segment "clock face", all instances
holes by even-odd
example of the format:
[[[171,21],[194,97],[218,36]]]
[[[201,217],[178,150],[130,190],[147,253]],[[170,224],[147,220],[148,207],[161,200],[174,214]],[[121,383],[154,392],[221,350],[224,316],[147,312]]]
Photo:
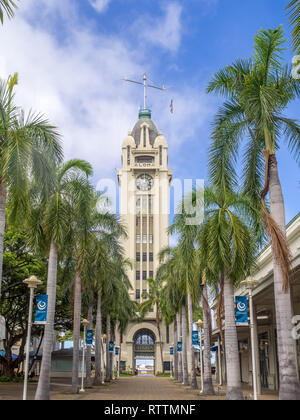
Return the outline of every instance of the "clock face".
[[[142,191],[147,191],[151,189],[153,185],[153,179],[150,175],[146,174],[143,174],[139,176],[136,181],[137,188]]]

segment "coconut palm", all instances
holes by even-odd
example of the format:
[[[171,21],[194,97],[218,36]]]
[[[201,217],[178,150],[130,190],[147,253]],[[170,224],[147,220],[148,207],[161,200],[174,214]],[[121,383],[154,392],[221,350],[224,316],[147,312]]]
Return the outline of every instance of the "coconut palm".
[[[277,164],[276,151],[279,147],[281,138],[285,138],[290,150],[299,161],[300,157],[300,127],[297,121],[287,118],[283,113],[288,104],[300,94],[300,84],[292,78],[290,68],[282,65],[282,53],[284,42],[282,26],[275,30],[261,31],[256,35],[254,56],[249,60],[240,60],[217,73],[209,85],[208,92],[216,92],[228,98],[219,111],[214,123],[213,142],[210,152],[210,171],[212,183],[224,189],[231,189],[238,183],[235,169],[239,147],[243,140],[247,141],[244,158],[244,175],[243,190],[261,206],[267,232],[272,242],[274,285],[278,346],[280,385],[280,399],[300,399],[300,389],[296,366],[296,356],[294,350],[294,341],[292,337],[292,317],[289,279],[291,268],[291,258],[286,239],[285,216],[284,202]],[[265,198],[269,191],[270,201],[270,214],[266,208]],[[265,166],[265,178],[262,177]]]
[[[203,322],[204,342],[203,363],[204,367],[203,372],[203,395],[211,395],[215,394],[212,380],[211,357],[211,315],[208,300],[207,285],[205,279],[204,281],[202,290]]]
[[[3,256],[3,243],[5,228],[6,211],[8,192],[9,191],[11,203],[11,214],[12,220],[16,220],[18,210],[21,211],[21,217],[18,218],[23,221],[31,179],[38,180],[40,186],[44,185],[46,187],[51,179],[49,166],[49,162],[57,162],[62,160],[62,151],[60,143],[60,137],[56,129],[42,115],[30,113],[26,118],[22,110],[16,107],[14,103],[14,88],[19,80],[16,74],[7,81],[0,80],[0,192],[0,297],[1,291]]]
[[[80,322],[81,310],[81,294],[82,282],[81,280],[85,265],[91,265],[90,256],[95,254],[94,250],[97,246],[96,242],[107,237],[111,244],[111,239],[116,243],[119,239],[120,235],[125,235],[126,233],[116,217],[108,212],[97,212],[98,200],[104,199],[99,195],[94,194],[92,187],[87,183],[85,190],[80,191],[79,204],[74,220],[74,228],[75,256],[76,268],[74,284],[74,335],[73,358],[72,393],[78,393],[78,377],[79,355]]]
[[[176,215],[172,224],[169,230],[171,234],[177,234],[179,235],[176,255],[179,267],[182,291],[185,296],[188,310],[189,342],[191,373],[191,385],[193,389],[198,389],[196,374],[193,345],[192,341],[193,321],[193,305],[195,304],[198,297],[200,288],[199,279],[196,274],[197,265],[196,267],[195,241],[199,227],[197,224],[193,225],[188,223],[188,216],[186,212],[185,208],[183,212]],[[182,306],[182,318],[185,323],[185,308]],[[183,325],[183,337],[185,337],[185,330]],[[186,383],[187,379],[185,377],[184,382]],[[180,206],[184,206],[184,201]]]
[[[220,190],[212,188],[207,188],[205,192],[206,214],[204,223],[201,229],[201,242],[202,257],[206,262],[206,276],[210,271],[212,282],[217,280],[220,272],[224,281],[225,325],[225,340],[227,383],[227,399],[242,399],[242,395],[237,332],[235,320],[234,295],[234,289],[245,276],[249,274],[249,270],[253,267],[255,259],[255,243],[253,234],[251,232],[251,225],[247,218],[251,215],[252,210],[249,200],[231,192],[224,192]]]
[[[293,39],[293,43],[294,51],[300,50],[300,0],[291,0],[287,6],[290,22],[290,23],[293,28],[293,33],[292,31]]]
[[[0,0],[0,21],[3,25],[4,15],[4,11],[8,18],[12,18],[14,15],[14,9],[17,8],[16,2],[12,0]]]
[[[90,164],[84,161],[75,159],[54,167],[51,176],[52,183],[48,188],[47,193],[41,192],[38,184],[33,183],[30,192],[31,207],[29,217],[29,241],[33,249],[46,250],[50,248],[49,252],[47,286],[48,303],[47,322],[45,327],[45,331],[42,362],[40,376],[35,398],[38,400],[46,400],[50,398],[50,381],[51,355],[53,347],[54,321],[57,277],[58,257],[68,243],[73,243],[69,236],[73,234],[71,221],[77,211],[82,191],[86,189],[87,177],[91,175],[92,171]]]

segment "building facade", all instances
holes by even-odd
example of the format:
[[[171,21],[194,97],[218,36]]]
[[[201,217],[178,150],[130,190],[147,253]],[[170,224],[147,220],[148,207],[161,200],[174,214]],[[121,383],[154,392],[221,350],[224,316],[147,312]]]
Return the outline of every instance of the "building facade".
[[[132,286],[130,293],[131,298],[139,303],[143,302],[145,292],[149,292],[147,278],[154,277],[159,264],[158,255],[161,249],[169,246],[168,230],[169,224],[169,191],[172,178],[172,172],[168,167],[168,145],[165,138],[152,122],[150,110],[144,109],[139,112],[139,118],[133,129],[123,141],[122,150],[122,167],[118,172],[118,181],[120,189],[120,207],[121,219],[127,229],[128,237],[121,242],[125,255],[133,264],[133,268],[127,272]],[[155,307],[141,323],[131,323],[122,337],[116,337],[116,344],[121,342],[121,370],[126,371],[143,371],[138,366],[147,366],[147,372],[157,373],[163,370],[158,332],[155,320]],[[163,346],[163,358],[165,370],[169,370],[170,366],[169,346],[173,344],[173,329],[161,324],[161,338]]]
[[[257,388],[259,394],[266,390],[278,391],[279,387],[278,357],[277,350],[276,317],[274,291],[273,264],[272,252],[270,245],[259,254],[257,261],[257,269],[252,278],[257,281],[257,285],[253,291],[254,322],[255,355],[257,379]],[[292,308],[292,314],[298,324],[298,330],[295,322],[295,330],[300,336],[300,223],[300,212],[287,226],[287,237],[292,257],[292,263],[293,271],[290,280]],[[242,383],[252,385],[252,370],[251,345],[250,330],[249,326],[237,326],[240,358],[241,376]],[[219,351],[220,336],[218,328],[215,328],[213,332],[216,354],[216,363],[218,378],[220,384],[226,382],[225,359],[224,351]],[[295,335],[295,351],[297,363],[297,370],[300,378],[300,340]],[[235,296],[243,296],[247,295],[246,287],[242,286],[235,291]],[[217,306],[216,301],[212,307],[214,314],[214,324],[217,325]]]

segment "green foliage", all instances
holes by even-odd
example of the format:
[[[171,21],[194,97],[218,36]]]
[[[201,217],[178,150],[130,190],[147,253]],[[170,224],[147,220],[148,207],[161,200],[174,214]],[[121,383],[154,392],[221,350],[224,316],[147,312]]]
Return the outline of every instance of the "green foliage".
[[[3,25],[4,15],[5,12],[8,17],[8,18],[12,18],[14,15],[14,9],[17,8],[16,1],[14,0],[0,0],[0,21]]]
[[[242,190],[260,207],[260,198],[259,193],[264,185],[264,161],[261,151],[266,150],[272,155],[279,147],[283,138],[296,160],[300,160],[300,127],[299,122],[285,117],[283,113],[289,103],[300,95],[300,84],[291,76],[291,67],[283,64],[283,53],[285,41],[282,26],[276,29],[260,30],[255,38],[253,57],[247,60],[239,60],[216,73],[209,84],[206,92],[220,94],[226,99],[214,119],[213,125],[212,142],[209,152],[209,173],[212,184],[217,186],[224,191],[235,191],[239,184],[239,177],[236,171],[241,146],[245,144],[242,161]]]
[[[288,13],[290,21],[290,25],[292,26],[293,30],[292,34],[293,36],[293,43],[294,51],[300,50],[300,0],[291,0],[287,6]]]

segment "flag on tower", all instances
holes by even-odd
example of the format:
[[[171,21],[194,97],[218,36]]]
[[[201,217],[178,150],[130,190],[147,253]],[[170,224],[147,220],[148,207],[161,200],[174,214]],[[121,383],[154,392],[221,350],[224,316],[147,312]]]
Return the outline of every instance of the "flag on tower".
[[[170,109],[170,110],[173,115],[174,112],[173,99],[171,100]]]

